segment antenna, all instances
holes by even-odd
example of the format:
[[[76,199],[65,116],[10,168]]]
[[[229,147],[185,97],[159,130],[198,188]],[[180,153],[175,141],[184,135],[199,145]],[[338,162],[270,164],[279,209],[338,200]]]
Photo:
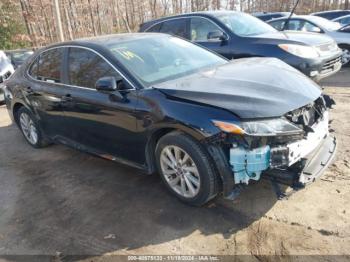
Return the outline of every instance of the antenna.
[[[286,29],[286,25],[288,24],[290,19],[294,13],[296,8],[297,8],[298,5],[300,0],[297,0],[290,14],[286,20],[281,31],[284,31]]]

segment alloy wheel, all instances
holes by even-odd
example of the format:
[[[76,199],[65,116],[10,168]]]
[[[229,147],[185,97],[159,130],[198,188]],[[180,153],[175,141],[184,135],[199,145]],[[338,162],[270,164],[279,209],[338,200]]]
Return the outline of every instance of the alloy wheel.
[[[342,49],[343,53],[342,58],[342,64],[344,65],[349,63],[350,59],[350,50],[346,49]]]
[[[35,145],[38,141],[38,133],[34,123],[30,116],[26,113],[21,113],[20,118],[20,125],[22,130],[25,137],[31,144]]]
[[[166,181],[171,188],[178,194],[186,198],[191,198],[195,197],[198,193],[200,189],[200,178],[199,173],[197,167],[192,159],[189,154],[179,147],[174,145],[170,145],[163,148],[161,152],[160,158],[160,162],[162,173]]]

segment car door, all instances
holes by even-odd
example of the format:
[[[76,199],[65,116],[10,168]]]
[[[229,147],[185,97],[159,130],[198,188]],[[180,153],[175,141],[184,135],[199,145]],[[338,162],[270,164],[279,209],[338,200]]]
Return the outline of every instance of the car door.
[[[34,61],[30,66],[28,72],[28,78],[22,83],[24,96],[34,111],[39,117],[40,124],[45,134],[52,138],[63,135],[66,130],[64,127],[64,122],[63,106],[65,102],[65,98],[64,96],[67,87],[62,83],[62,77],[63,59],[64,47],[59,47],[43,51]]]
[[[79,47],[70,47],[67,51],[66,82],[71,87],[67,91],[66,95],[70,100],[69,104],[65,107],[64,112],[69,121],[67,121],[66,126],[69,131],[69,136],[66,136],[67,142],[73,143],[76,147],[102,155],[108,158],[112,158],[116,157],[137,162],[139,154],[135,154],[136,148],[132,146],[134,141],[132,139],[133,135],[136,131],[136,126],[135,109],[137,101],[137,90],[121,76],[109,62],[96,52],[90,49]],[[98,79],[108,76],[115,77],[120,90],[108,92],[100,92],[95,89],[95,84]]]
[[[209,36],[210,33],[216,33],[220,32],[225,34],[227,37],[227,35],[220,27],[210,20],[206,18],[202,17],[192,17],[190,21],[190,39],[191,41],[207,48],[229,59],[233,58],[232,57],[232,53],[229,47],[229,43],[228,39],[226,40],[218,39],[210,39]]]

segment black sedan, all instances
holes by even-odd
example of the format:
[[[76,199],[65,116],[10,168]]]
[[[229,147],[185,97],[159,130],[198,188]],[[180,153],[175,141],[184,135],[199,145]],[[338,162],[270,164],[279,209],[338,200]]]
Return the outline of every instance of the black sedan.
[[[53,142],[59,143],[143,170],[147,174],[158,172],[167,188],[182,201],[194,205],[202,205],[222,192],[225,197],[231,198],[237,194],[237,189],[253,180],[268,178],[295,187],[301,187],[317,178],[328,165],[334,155],[336,144],[335,139],[329,135],[327,105],[319,87],[305,76],[281,61],[271,58],[256,58],[236,60],[231,62],[211,52],[176,37],[160,34],[125,34],[85,39],[53,45],[38,51],[23,65],[18,69],[6,84],[5,93],[7,109],[11,117],[18,125],[28,143],[37,149]]]
[[[299,70],[316,81],[334,74],[339,71],[341,67],[340,63],[342,52],[332,38],[322,35],[313,35],[308,33],[294,32],[280,32],[269,25],[254,17],[245,13],[230,11],[209,11],[207,12],[199,12],[164,18],[147,22],[140,26],[140,32],[157,32],[166,33],[182,37],[214,51],[229,59],[247,57],[273,57],[278,58]]]

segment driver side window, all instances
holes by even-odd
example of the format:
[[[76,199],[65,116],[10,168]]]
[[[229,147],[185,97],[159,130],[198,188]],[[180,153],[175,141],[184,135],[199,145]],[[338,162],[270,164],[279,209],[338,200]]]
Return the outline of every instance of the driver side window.
[[[307,32],[322,32],[322,30],[320,28],[313,24],[307,21],[303,20],[290,20],[288,24],[288,30],[300,31]]]
[[[192,41],[208,41],[208,33],[218,31],[222,32],[222,30],[216,25],[210,21],[206,19],[202,18],[191,18],[190,29],[191,42]]]

